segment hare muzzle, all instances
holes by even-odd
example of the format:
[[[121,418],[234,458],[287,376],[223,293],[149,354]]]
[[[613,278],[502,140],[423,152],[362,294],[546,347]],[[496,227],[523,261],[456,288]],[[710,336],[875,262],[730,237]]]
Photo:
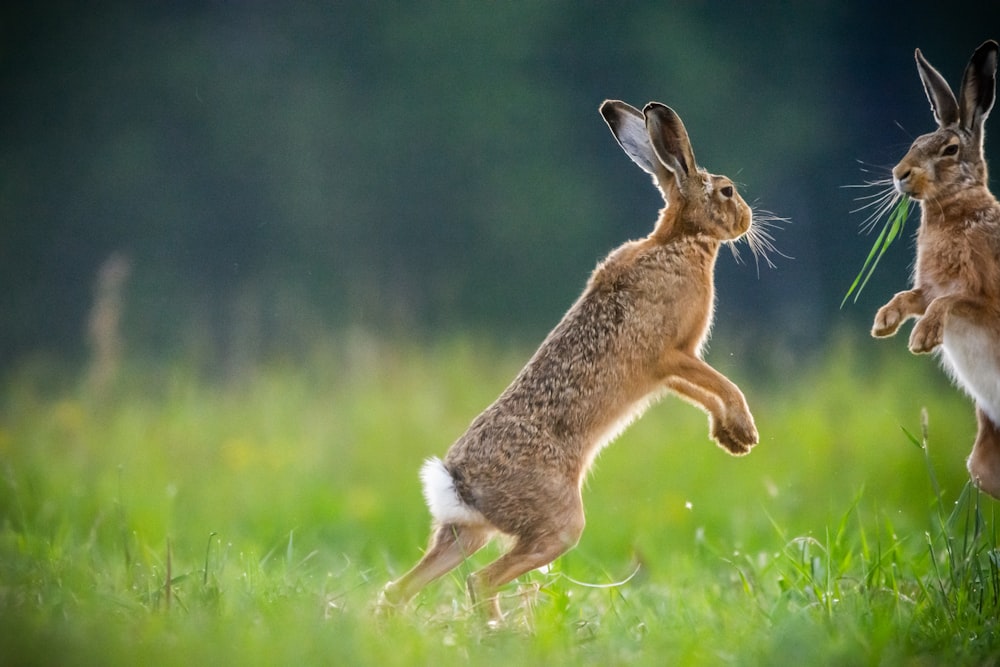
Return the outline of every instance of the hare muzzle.
[[[903,195],[907,195],[919,200],[920,198],[920,187],[923,183],[924,177],[923,169],[915,169],[902,163],[893,168],[893,183],[897,191]]]

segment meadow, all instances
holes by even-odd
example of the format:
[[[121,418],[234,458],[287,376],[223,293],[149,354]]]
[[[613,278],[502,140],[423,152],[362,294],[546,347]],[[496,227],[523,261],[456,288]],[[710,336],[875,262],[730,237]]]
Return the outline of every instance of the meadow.
[[[494,546],[425,591],[403,613],[376,619],[371,608],[381,586],[413,564],[428,540],[428,519],[416,474],[422,459],[442,452],[511,379],[531,350],[466,337],[407,346],[359,333],[330,341],[297,360],[273,361],[223,379],[207,379],[190,364],[126,363],[115,381],[97,393],[64,368],[38,361],[24,364],[2,381],[0,408],[0,663],[16,665],[178,665],[182,664],[301,665],[537,664],[556,665],[988,664],[1000,659],[997,625],[1000,591],[993,502],[968,486],[964,463],[976,429],[972,407],[928,358],[911,358],[901,341],[885,345],[847,336],[815,358],[763,373],[716,341],[709,359],[744,388],[763,439],[750,456],[734,459],[708,441],[705,415],[674,397],[665,398],[600,456],[584,490],[588,524],[580,545],[543,572],[534,572],[503,592],[507,627],[490,631],[467,605],[463,577],[498,553]]]

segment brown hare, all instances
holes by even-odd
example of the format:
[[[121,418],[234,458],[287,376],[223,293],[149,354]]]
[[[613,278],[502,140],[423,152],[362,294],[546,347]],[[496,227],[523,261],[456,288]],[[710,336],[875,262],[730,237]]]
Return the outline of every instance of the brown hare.
[[[979,430],[967,466],[972,479],[985,492],[1000,499],[1000,205],[988,188],[987,168],[983,154],[984,123],[994,104],[998,43],[988,40],[975,51],[965,71],[957,100],[944,78],[926,60],[918,48],[915,53],[917,68],[939,129],[917,138],[892,173],[896,190],[919,201],[921,211],[913,289],[898,293],[876,313],[872,333],[876,337],[892,336],[907,318],[918,317],[908,342],[914,355],[939,351],[942,363],[957,383],[975,400]]]
[[[624,151],[654,179],[667,203],[649,237],[617,247],[594,271],[584,291],[506,390],[475,419],[442,459],[428,459],[421,470],[424,494],[434,521],[428,552],[412,570],[384,587],[378,604],[382,611],[406,602],[428,583],[450,571],[499,533],[513,539],[511,548],[495,562],[469,576],[467,584],[473,603],[485,603],[492,623],[502,619],[497,590],[522,574],[549,564],[576,544],[585,526],[580,487],[596,454],[669,389],[709,412],[711,436],[732,454],[744,455],[759,441],[756,427],[740,388],[699,358],[713,317],[713,271],[720,244],[738,239],[751,229],[752,212],[729,179],[698,168],[683,122],[670,107],[650,102],[642,112],[620,101],[604,101],[599,110]],[[760,242],[769,247],[767,232],[747,236],[755,253]]]

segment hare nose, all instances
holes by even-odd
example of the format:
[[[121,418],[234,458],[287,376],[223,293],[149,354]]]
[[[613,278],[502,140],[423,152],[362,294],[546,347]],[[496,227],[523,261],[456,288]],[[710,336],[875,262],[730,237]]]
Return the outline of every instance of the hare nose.
[[[907,169],[906,171],[900,174],[896,175],[896,180],[899,182],[905,182],[910,176],[913,170]]]

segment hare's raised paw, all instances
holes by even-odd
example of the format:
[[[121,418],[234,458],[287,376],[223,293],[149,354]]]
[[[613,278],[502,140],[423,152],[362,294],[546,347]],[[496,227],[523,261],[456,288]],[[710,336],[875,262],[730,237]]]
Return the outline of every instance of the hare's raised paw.
[[[713,421],[711,437],[732,454],[737,456],[747,454],[759,440],[759,435],[751,418],[724,424],[720,424]]]
[[[902,314],[897,307],[891,303],[884,306],[877,311],[871,333],[872,337],[887,337],[895,334],[903,320]]]
[[[922,319],[918,321],[911,333],[909,341],[909,350],[914,354],[926,354],[931,352],[943,343],[943,319],[939,317],[929,317],[925,315]]]

